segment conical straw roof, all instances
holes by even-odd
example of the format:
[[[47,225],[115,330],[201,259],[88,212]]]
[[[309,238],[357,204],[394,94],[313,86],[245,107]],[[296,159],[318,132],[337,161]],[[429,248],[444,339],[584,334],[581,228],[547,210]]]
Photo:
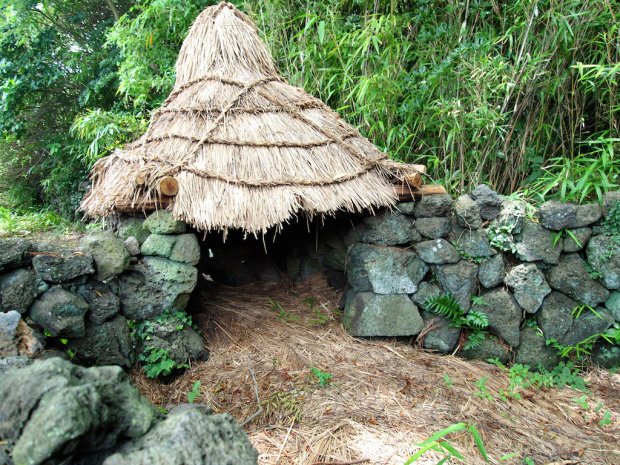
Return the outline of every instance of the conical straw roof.
[[[356,212],[361,210],[394,205],[396,198],[389,178],[394,166],[383,153],[319,100],[285,82],[277,73],[272,58],[249,18],[227,2],[207,8],[198,16],[181,48],[176,67],[176,81],[173,91],[164,103],[153,115],[147,131],[142,137],[98,162],[92,170],[93,188],[81,205],[89,216],[106,216],[115,211],[142,208],[145,204],[156,205],[160,198],[159,183],[163,178],[172,177],[178,182],[178,192],[167,204],[175,217],[205,231],[238,228],[254,234],[282,224],[301,211],[310,215],[334,213],[341,210]]]

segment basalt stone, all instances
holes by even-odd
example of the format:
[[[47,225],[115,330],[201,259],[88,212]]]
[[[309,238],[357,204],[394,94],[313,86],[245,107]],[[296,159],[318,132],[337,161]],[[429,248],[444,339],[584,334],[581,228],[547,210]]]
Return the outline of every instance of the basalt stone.
[[[187,228],[186,224],[177,220],[173,217],[172,213],[167,210],[158,210],[149,215],[142,226],[153,234],[177,234],[184,233]]]
[[[526,216],[527,203],[521,201],[507,200],[502,203],[498,217],[491,223],[494,228],[504,228],[510,230],[512,234],[521,234]]]
[[[478,346],[474,348],[461,350],[458,354],[464,358],[472,360],[478,360],[487,361],[491,359],[497,359],[500,363],[505,364],[509,363],[511,350],[510,346],[496,337],[492,336],[486,336]]]
[[[208,415],[195,408],[168,415],[166,419],[153,427],[144,437],[127,443],[104,461],[103,465],[233,465],[256,465],[258,456],[243,430],[237,425],[232,416],[225,414]]]
[[[169,258],[172,260],[193,265],[197,265],[200,260],[200,246],[195,234],[183,234],[177,236]]]
[[[426,311],[422,311],[421,315],[425,325],[425,333],[424,340],[422,345],[424,349],[441,353],[451,353],[455,349],[460,337],[461,330],[452,326],[451,321],[442,316]]]
[[[148,256],[160,256],[165,258],[169,258],[176,240],[176,236],[174,235],[151,234],[142,245],[141,250],[141,254]]]
[[[85,337],[69,340],[69,347],[75,351],[78,358],[83,362],[89,365],[105,366],[106,365],[117,365],[130,368],[134,361],[134,355],[132,343],[127,320],[118,314],[117,316],[111,320],[100,323],[87,323]]]
[[[122,239],[107,231],[100,231],[84,236],[80,243],[82,249],[92,254],[94,260],[96,271],[96,276],[98,280],[105,281],[120,274],[129,267],[130,261],[130,255]]]
[[[333,249],[346,249],[346,246],[341,234],[336,231],[330,230],[323,234],[323,239],[329,248]]]
[[[140,253],[140,244],[136,237],[132,236],[130,236],[124,240],[124,244],[128,251],[132,257],[138,256]]]
[[[547,281],[552,288],[562,292],[579,302],[592,306],[595,306],[604,301],[608,298],[609,293],[602,285],[590,278],[586,266],[586,262],[577,254],[566,254],[560,258],[558,266],[552,267],[547,273]]]
[[[347,262],[347,250],[344,248],[330,250],[325,256],[325,265],[330,268],[337,271],[345,271]]]
[[[479,266],[478,277],[481,285],[486,288],[492,288],[502,283],[505,275],[505,262],[502,254],[498,254],[481,263]]]
[[[477,259],[489,257],[497,254],[496,250],[492,248],[488,239],[486,231],[480,229],[476,230],[472,230],[457,228],[453,228],[452,231],[453,243],[464,257]]]
[[[25,313],[38,294],[38,283],[37,278],[34,272],[24,269],[17,269],[0,277],[0,310],[4,311],[15,310],[21,313]]]
[[[306,280],[320,272],[321,272],[321,264],[319,260],[309,256],[305,255],[300,257],[292,256],[287,256],[286,261],[288,275],[296,281],[302,281]],[[256,276],[256,275],[253,271],[253,275]]]
[[[7,373],[12,370],[23,368],[31,364],[34,361],[30,358],[25,356],[10,356],[8,357],[0,357],[0,374],[0,379]],[[2,450],[0,445],[0,463],[6,463],[1,461],[2,457]]]
[[[499,336],[512,347],[519,347],[520,334],[519,330],[522,312],[513,296],[507,291],[503,289],[494,289],[483,294],[483,304],[479,305],[476,309],[487,315],[489,322],[489,329]]]
[[[8,239],[0,239],[0,272],[4,269],[9,269],[24,265],[27,260],[27,254],[31,249],[31,243],[20,238],[10,238]]]
[[[406,215],[413,216],[415,210],[416,202],[402,202],[396,204],[396,209],[400,212]]]
[[[541,368],[550,371],[560,363],[561,359],[556,350],[552,347],[547,345],[544,336],[538,329],[526,327],[521,331],[519,347],[515,350],[515,358],[514,362],[519,364],[526,365],[534,369]]]
[[[602,343],[598,343],[593,349],[590,358],[593,363],[604,368],[611,369],[620,368],[620,346]]]
[[[16,311],[11,311],[4,313],[0,313],[0,357],[19,356],[16,337],[18,325],[21,319],[21,315]]]
[[[579,207],[575,204],[556,201],[549,201],[542,204],[539,210],[539,214],[541,219],[541,223],[545,228],[557,231],[567,228],[574,227],[576,223],[577,207]]]
[[[144,257],[141,263],[132,266],[128,272],[122,274],[118,279],[122,313],[130,320],[142,320],[155,317],[167,310],[183,310],[187,304],[190,295],[197,283],[197,269],[189,265],[159,257]]]
[[[38,298],[31,307],[30,316],[32,320],[50,333],[53,337],[76,338],[84,336],[85,332],[84,318],[89,307],[82,297],[67,291],[59,287],[52,287]]]
[[[611,312],[613,316],[616,321],[620,322],[620,292],[616,291],[611,292],[609,297],[605,303],[605,307]]]
[[[137,240],[140,246],[146,240],[149,235],[149,231],[144,227],[144,219],[141,219],[133,217],[129,217],[121,220],[118,226],[117,231],[118,236],[125,241],[126,240],[131,237],[133,237]]]
[[[428,270],[428,266],[423,262],[415,252],[401,249],[361,244],[356,244],[350,248],[347,263],[347,275],[352,288],[358,291],[371,291],[378,294],[411,294],[416,292],[418,283],[422,280]]]
[[[575,345],[593,335],[603,333],[614,324],[614,318],[607,309],[600,307],[596,307],[594,311],[584,309],[578,318],[573,319],[571,327],[560,342],[566,345]]]
[[[469,229],[479,229],[482,225],[480,207],[470,196],[465,194],[458,197],[453,207],[454,215],[457,222],[461,227]]]
[[[201,336],[189,326],[185,325],[180,329],[179,323],[175,321],[162,323],[163,322],[152,321],[150,326],[154,329],[149,336],[149,340],[145,344],[156,349],[162,349],[167,351],[170,358],[179,364],[187,363],[191,361],[206,361],[209,356],[209,352],[205,347],[204,342]]]
[[[470,194],[471,198],[475,201],[479,208],[481,218],[485,220],[493,220],[499,215],[502,200],[499,194],[486,185],[483,184],[476,187]]]
[[[423,196],[420,200],[415,203],[415,217],[417,218],[440,217],[449,215],[452,209],[452,200],[449,194],[441,194],[437,195],[433,195]]]
[[[603,202],[603,212],[604,218],[608,216],[616,204],[620,203],[620,191],[615,191],[611,192],[604,193]],[[1,258],[0,261],[1,264]]]
[[[564,252],[568,253],[572,253],[577,252],[583,249],[586,245],[592,235],[592,229],[587,227],[580,228],[566,230],[570,233],[564,238],[563,244],[563,248]]]
[[[275,265],[270,257],[266,255],[262,255],[249,258],[245,263],[245,264],[256,277],[257,281],[268,282],[279,282],[282,277],[281,273]]]
[[[415,228],[412,218],[397,212],[388,212],[382,215],[366,218],[364,221],[364,225],[358,232],[359,241],[364,243],[389,246],[400,245],[404,245],[419,241],[422,238]]]
[[[599,221],[602,217],[602,209],[599,205],[595,203],[589,204],[584,204],[577,207],[575,222],[571,227],[578,228],[589,226]]]
[[[117,295],[118,287],[116,283],[107,284],[102,282],[92,281],[77,287],[71,289],[78,294],[89,304],[88,319],[95,323],[100,324],[114,317],[120,311],[120,300]]]
[[[521,308],[529,313],[535,313],[541,306],[544,298],[552,291],[547,283],[543,274],[534,264],[522,264],[514,267],[507,273],[504,280],[505,284],[511,288],[515,298]]]
[[[440,296],[442,293],[441,289],[435,285],[425,281],[419,283],[418,289],[415,293],[411,295],[411,298],[416,305],[424,310],[428,310],[426,303],[428,299]]]
[[[460,261],[459,263],[451,265],[434,265],[433,272],[437,278],[444,292],[452,294],[457,300],[462,308],[467,311],[470,307],[470,303],[471,297],[475,290],[476,286],[476,281],[478,270],[478,266],[467,261]]]
[[[617,237],[604,235],[600,235],[592,238],[588,243],[586,251],[589,264],[602,275],[601,280],[604,286],[610,289],[620,289],[620,242]]]
[[[522,231],[520,235],[519,241],[516,245],[516,255],[520,260],[528,262],[542,261],[548,264],[557,264],[559,260],[563,247],[563,243],[561,238],[554,246],[554,238],[552,232],[540,225],[531,221],[525,220]]]
[[[415,250],[423,261],[429,264],[453,264],[458,262],[460,258],[458,253],[454,247],[450,243],[443,239],[437,239],[421,242],[415,245]]]
[[[381,336],[385,337],[406,336],[412,336],[420,333],[424,327],[424,323],[415,304],[405,294],[395,295],[379,295],[368,292],[348,292],[343,318],[343,325],[352,336]]]
[[[58,284],[64,282],[70,281],[81,276],[92,274],[94,273],[93,258],[90,253],[83,253],[70,250],[64,250],[51,254],[38,254],[33,257],[33,266],[39,278],[49,283]]]
[[[432,239],[444,238],[451,230],[451,222],[449,218],[443,217],[430,217],[428,218],[418,218],[415,223],[416,230],[424,237]]]

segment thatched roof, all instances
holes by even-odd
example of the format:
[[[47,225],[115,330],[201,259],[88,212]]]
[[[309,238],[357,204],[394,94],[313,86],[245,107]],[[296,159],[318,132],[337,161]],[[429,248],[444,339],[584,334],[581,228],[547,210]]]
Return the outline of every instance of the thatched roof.
[[[356,211],[394,205],[396,199],[389,177],[394,170],[394,163],[321,101],[290,85],[278,75],[272,58],[249,18],[228,2],[207,8],[198,16],[182,46],[176,66],[176,80],[174,89],[162,106],[153,114],[147,131],[142,137],[98,162],[92,170],[93,189],[83,201],[82,208],[89,216],[106,216],[115,211],[141,208],[158,204],[160,180],[171,176],[178,181],[178,193],[165,203],[176,218],[203,230],[238,228],[256,234],[287,221],[301,210],[309,215],[334,213],[340,210]]]

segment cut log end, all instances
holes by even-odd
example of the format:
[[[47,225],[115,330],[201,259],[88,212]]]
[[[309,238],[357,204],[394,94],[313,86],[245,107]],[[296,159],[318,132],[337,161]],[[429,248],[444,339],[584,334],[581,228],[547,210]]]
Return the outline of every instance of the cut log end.
[[[175,196],[179,190],[179,186],[178,182],[175,178],[166,176],[159,181],[159,191],[161,195],[168,196]]]

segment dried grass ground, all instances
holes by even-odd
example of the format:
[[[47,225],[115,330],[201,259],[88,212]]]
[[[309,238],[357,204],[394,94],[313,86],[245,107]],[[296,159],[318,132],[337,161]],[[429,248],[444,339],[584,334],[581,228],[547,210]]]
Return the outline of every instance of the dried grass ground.
[[[195,319],[203,331],[211,354],[210,361],[195,364],[184,374],[168,385],[146,379],[139,370],[133,373],[135,384],[154,403],[163,406],[185,402],[194,382],[201,379],[200,395],[195,401],[209,404],[218,412],[230,412],[241,423],[260,454],[259,464],[314,464],[360,463],[391,465],[403,464],[415,449],[414,445],[446,426],[461,421],[476,423],[492,458],[491,463],[522,463],[522,457],[529,456],[538,464],[620,464],[620,376],[601,370],[589,371],[590,392],[587,399],[592,409],[587,412],[572,400],[582,394],[571,389],[531,390],[524,392],[522,400],[501,401],[497,397],[498,390],[508,386],[507,376],[498,368],[488,364],[426,353],[402,341],[356,339],[349,336],[334,317],[319,325],[315,312],[309,310],[309,298],[329,316],[338,298],[320,275],[306,282],[291,286],[253,285],[234,288],[215,286],[204,291]],[[468,464],[484,464],[470,437],[458,435],[450,439],[466,455]],[[334,375],[331,384],[322,389],[311,371],[312,366]],[[484,377],[488,378],[486,385],[494,396],[493,400],[478,398],[475,382]],[[612,425],[601,428],[598,421],[606,410],[612,411]],[[441,456],[429,453],[416,463],[435,464]],[[502,455],[517,452],[517,457],[500,462]],[[593,411],[599,402],[605,407],[598,412]]]

